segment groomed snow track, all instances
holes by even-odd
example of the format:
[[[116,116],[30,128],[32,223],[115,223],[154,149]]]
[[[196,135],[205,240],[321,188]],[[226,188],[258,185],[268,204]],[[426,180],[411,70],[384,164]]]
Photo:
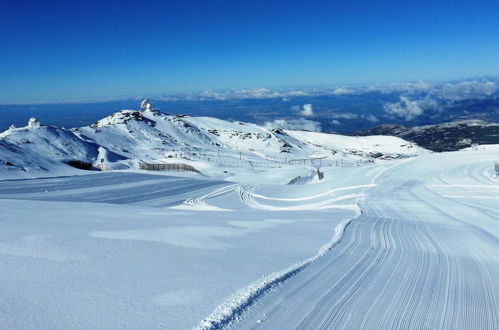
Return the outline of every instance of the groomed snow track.
[[[485,187],[479,195],[485,199],[497,193],[492,183],[482,176],[483,167],[465,165],[437,177],[431,177],[432,182],[438,181],[438,188],[425,184],[423,180],[403,179],[403,173],[410,169],[402,166],[393,173],[380,176],[378,185],[362,203],[363,215],[351,223],[338,244],[328,253],[278,288],[262,297],[230,327],[237,329],[499,329],[499,245],[498,232],[499,210],[483,205],[471,204],[470,200],[446,198],[444,193],[452,191],[477,195],[476,187]],[[468,183],[461,187],[452,181]]]

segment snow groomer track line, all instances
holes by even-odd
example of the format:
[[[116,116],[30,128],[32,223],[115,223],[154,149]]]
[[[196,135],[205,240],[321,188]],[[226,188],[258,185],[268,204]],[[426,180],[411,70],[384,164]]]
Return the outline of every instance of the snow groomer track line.
[[[403,175],[424,164],[424,160],[417,159],[381,173],[376,180],[377,184],[361,202],[362,215],[350,223],[342,238],[331,251],[276,288],[259,297],[257,302],[230,322],[227,328],[240,329],[499,329],[499,263],[499,213],[487,206],[478,204],[488,200],[458,199],[444,197],[451,191],[467,192],[471,196],[479,191],[484,197],[496,195],[497,184],[481,174],[486,165],[475,163],[454,167],[442,173],[426,170],[421,172],[422,181]]]
[[[253,193],[257,186],[255,185],[239,185],[239,192],[241,201],[247,205],[253,208],[272,211],[294,211],[303,210],[335,209],[357,209],[356,200],[364,195],[364,193],[354,193],[342,195],[334,197],[334,193],[337,192],[351,190],[358,190],[361,188],[366,188],[374,186],[372,185],[367,185],[347,187],[339,189],[334,189],[327,192],[316,195],[312,195],[299,198],[273,198]],[[280,202],[280,205],[264,204],[255,200],[255,198]],[[347,204],[341,203],[338,202],[349,201],[351,202]],[[307,200],[313,200],[309,203],[302,203]]]

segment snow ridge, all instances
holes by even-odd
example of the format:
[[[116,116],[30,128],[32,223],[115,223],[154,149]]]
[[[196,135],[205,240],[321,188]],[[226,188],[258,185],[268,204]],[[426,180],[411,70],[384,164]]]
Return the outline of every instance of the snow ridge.
[[[32,176],[39,175],[47,175],[51,172],[63,168],[69,171],[68,161],[80,161],[96,165],[99,147],[105,149],[110,157],[107,161],[107,169],[138,169],[139,162],[163,163],[181,163],[193,166],[205,175],[216,178],[237,181],[239,170],[242,166],[252,173],[281,168],[291,168],[299,165],[318,166],[339,166],[345,164],[355,166],[376,160],[405,158],[428,153],[427,151],[397,137],[355,137],[332,134],[296,131],[270,130],[254,124],[228,121],[206,117],[194,117],[164,114],[158,111],[144,112],[129,110],[121,110],[88,126],[69,130],[47,126],[32,129],[28,127],[10,129],[0,134],[0,144],[7,147],[0,149],[0,175],[21,176],[30,170]]]
[[[334,246],[340,242],[344,232],[348,225],[362,213],[358,207],[356,216],[341,222],[335,227],[333,235],[329,241],[319,249],[316,255],[286,269],[267,275],[234,293],[230,298],[216,308],[212,314],[201,321],[199,325],[193,329],[200,330],[220,329],[234,321],[257,300],[266,293],[272,289],[279,286],[305,269],[329,252]]]

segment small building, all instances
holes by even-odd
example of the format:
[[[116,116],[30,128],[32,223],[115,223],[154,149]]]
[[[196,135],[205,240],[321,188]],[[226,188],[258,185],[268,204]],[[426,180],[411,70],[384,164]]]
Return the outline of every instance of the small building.
[[[12,124],[12,125],[9,126],[9,130],[13,130],[17,128],[16,126]]]
[[[110,170],[108,157],[107,154],[107,149],[103,148],[104,147],[99,147],[98,150],[98,154],[97,159],[95,165],[95,167],[99,168],[102,171],[106,171]]]
[[[39,128],[41,125],[39,121],[34,117],[31,117],[28,122],[28,128],[32,129]]]

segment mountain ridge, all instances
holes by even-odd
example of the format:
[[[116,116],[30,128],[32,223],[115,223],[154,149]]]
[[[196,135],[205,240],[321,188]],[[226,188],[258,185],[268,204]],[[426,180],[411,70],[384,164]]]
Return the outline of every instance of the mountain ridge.
[[[0,134],[0,142],[5,145],[5,150],[0,150],[0,159],[7,168],[7,162],[24,169],[25,172],[43,170],[64,166],[69,161],[82,161],[96,165],[100,147],[109,153],[109,169],[138,169],[138,162],[157,162],[161,163],[182,162],[193,166],[216,178],[228,177],[222,173],[236,173],[238,168],[268,169],[297,164],[299,159],[305,165],[312,166],[315,158],[319,164],[367,162],[376,159],[389,159],[413,156],[426,152],[421,148],[400,138],[380,136],[368,137],[353,137],[334,134],[276,129],[270,129],[250,123],[234,122],[208,117],[196,117],[166,114],[156,111],[121,110],[99,120],[92,125],[69,129],[60,128],[52,126],[12,128]]]
[[[386,124],[377,126],[371,129],[356,132],[354,135],[365,136],[380,134],[399,137],[419,145],[426,149],[438,152],[449,151],[455,151],[476,145],[499,144],[499,123],[490,122],[478,119],[470,119],[466,120],[462,120],[433,125],[415,126],[407,126],[395,124]]]

